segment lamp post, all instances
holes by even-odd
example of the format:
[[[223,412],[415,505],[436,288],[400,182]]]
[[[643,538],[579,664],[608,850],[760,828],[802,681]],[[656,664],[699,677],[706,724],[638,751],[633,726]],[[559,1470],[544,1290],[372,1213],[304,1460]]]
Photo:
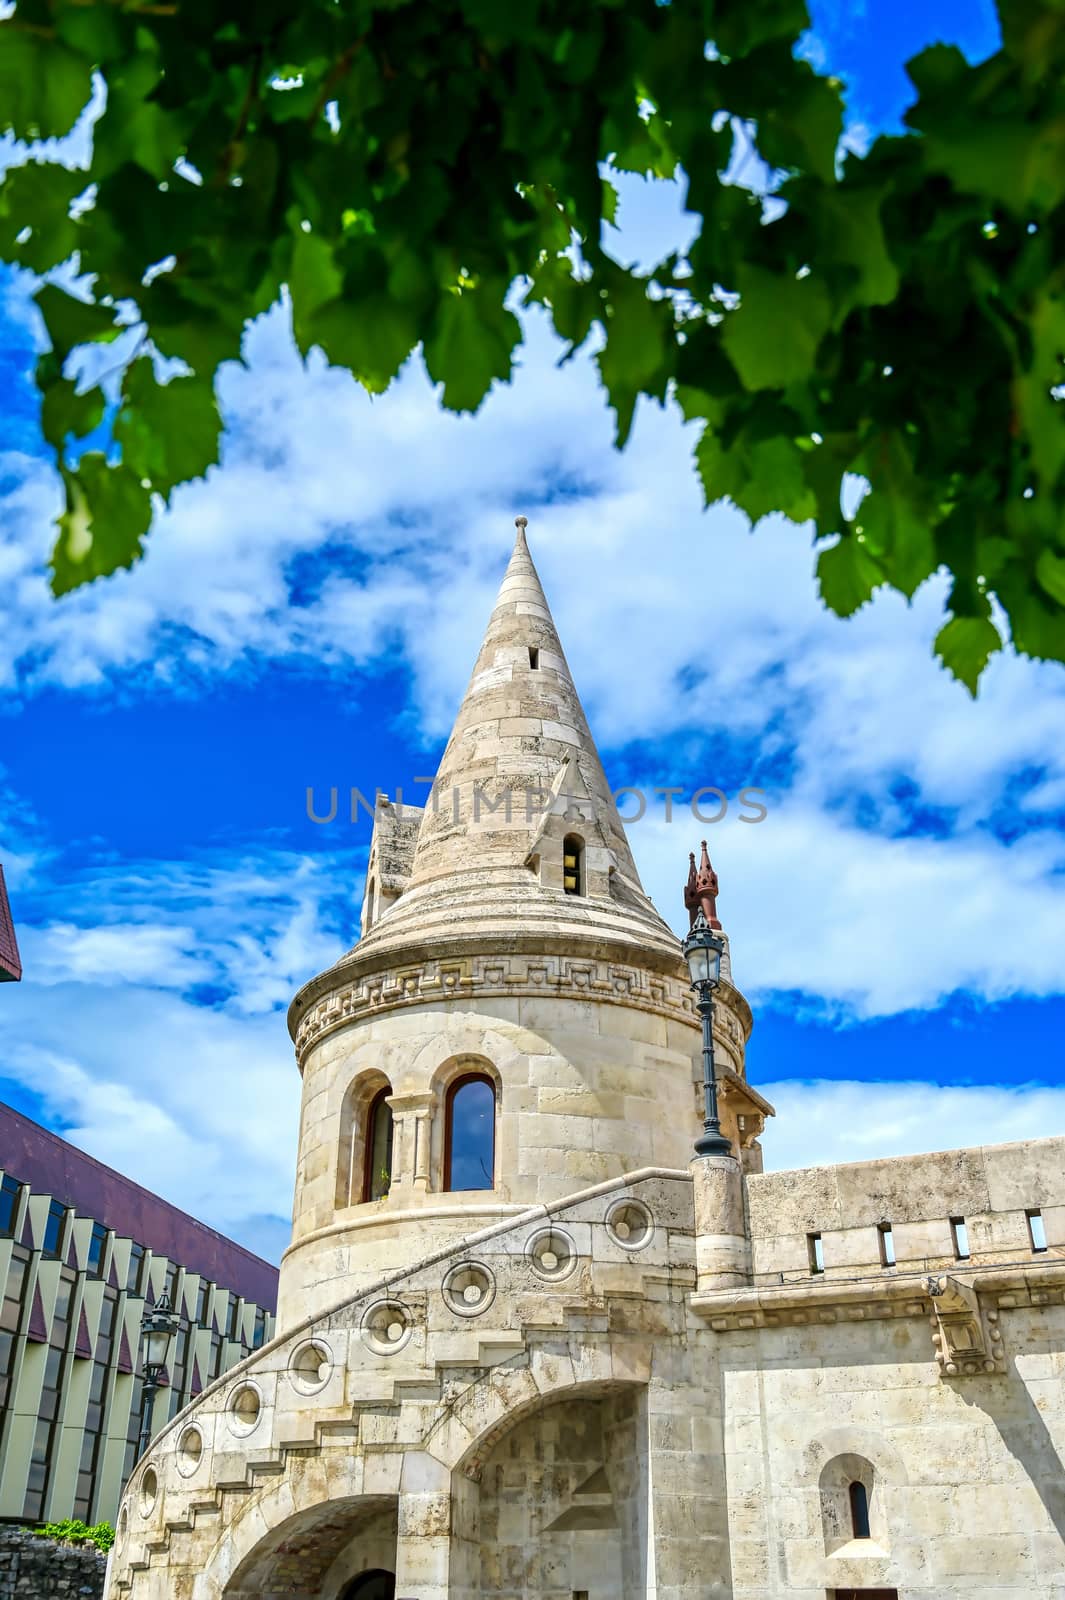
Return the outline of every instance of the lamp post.
[[[701,907],[683,944],[683,951],[690,973],[692,990],[697,991],[699,1011],[702,1023],[702,1047],[705,1115],[703,1132],[694,1145],[699,1156],[731,1154],[731,1143],[722,1133],[719,1120],[712,1031],[714,1008],[713,993],[720,981],[720,965],[725,941],[712,929]]]
[[[151,1424],[154,1398],[162,1384],[168,1367],[171,1349],[180,1323],[180,1316],[172,1307],[168,1296],[164,1294],[142,1321],[142,1366],[141,1431],[137,1458],[144,1455],[151,1441]]]

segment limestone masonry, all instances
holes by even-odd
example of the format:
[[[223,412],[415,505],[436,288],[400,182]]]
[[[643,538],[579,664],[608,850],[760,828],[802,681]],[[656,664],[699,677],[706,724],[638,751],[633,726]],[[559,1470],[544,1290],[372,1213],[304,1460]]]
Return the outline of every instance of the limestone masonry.
[[[892,1597],[1065,1600],[1065,1251],[1063,1139],[764,1175],[758,1142],[772,1108],[745,1079],[751,1011],[733,982],[727,943],[713,1021],[723,1124],[733,1155],[693,1158],[702,1119],[701,1037],[679,942],[645,894],[520,525],[517,542],[437,779],[444,800],[418,811],[378,802],[358,944],[296,995],[289,1017],[303,1084],[292,1242],[282,1263],[277,1337],[199,1395],[156,1439],[125,1492],[109,1577],[108,1600],[312,1600],[656,1600]]]

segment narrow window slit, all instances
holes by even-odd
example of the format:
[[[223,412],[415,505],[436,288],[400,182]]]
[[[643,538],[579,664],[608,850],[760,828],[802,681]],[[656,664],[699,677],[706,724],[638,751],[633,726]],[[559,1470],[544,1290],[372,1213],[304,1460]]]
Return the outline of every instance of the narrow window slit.
[[[570,835],[563,840],[563,887],[566,894],[575,895],[582,895],[584,891],[583,884],[583,842],[578,836]]]
[[[970,1260],[970,1250],[966,1220],[962,1217],[951,1217],[950,1224],[954,1253],[957,1260]]]
[[[882,1267],[894,1267],[896,1263],[896,1256],[893,1235],[893,1229],[891,1223],[881,1223],[878,1227],[878,1233],[880,1256]]]
[[[824,1261],[822,1239],[821,1233],[809,1233],[807,1239],[810,1271],[812,1275],[821,1275],[824,1271]]]
[[[1040,1208],[1026,1210],[1026,1218],[1028,1227],[1031,1249],[1033,1253],[1044,1253],[1048,1250],[1044,1222]]]
[[[539,648],[530,646],[528,650],[530,668],[534,670],[538,670],[540,653]]]
[[[848,1488],[853,1539],[867,1539],[871,1538],[868,1503],[868,1495],[865,1485],[859,1481],[853,1481]]]

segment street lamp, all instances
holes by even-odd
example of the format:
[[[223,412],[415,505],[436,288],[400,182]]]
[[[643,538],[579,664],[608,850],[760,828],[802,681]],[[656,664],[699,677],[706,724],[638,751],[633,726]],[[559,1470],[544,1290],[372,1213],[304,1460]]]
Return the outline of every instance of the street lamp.
[[[181,1319],[172,1306],[168,1296],[164,1294],[142,1321],[142,1421],[138,1455],[143,1456],[151,1441],[151,1424],[154,1398],[167,1372],[171,1350]]]
[[[691,979],[691,986],[698,994],[698,1008],[702,1023],[702,1047],[705,1115],[703,1132],[694,1145],[697,1155],[731,1155],[731,1144],[721,1131],[718,1111],[712,1030],[714,1010],[713,992],[720,980],[721,959],[724,948],[724,939],[711,928],[704,911],[700,908],[683,943],[683,951]]]

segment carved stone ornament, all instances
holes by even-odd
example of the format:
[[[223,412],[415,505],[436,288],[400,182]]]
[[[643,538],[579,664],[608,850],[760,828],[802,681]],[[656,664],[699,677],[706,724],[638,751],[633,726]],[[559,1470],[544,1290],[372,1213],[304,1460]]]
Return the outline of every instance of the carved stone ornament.
[[[997,1310],[984,1308],[975,1289],[956,1277],[940,1274],[925,1278],[925,1288],[934,1308],[931,1320],[933,1345],[941,1376],[945,1378],[980,1376],[1006,1372],[1004,1349]]]

